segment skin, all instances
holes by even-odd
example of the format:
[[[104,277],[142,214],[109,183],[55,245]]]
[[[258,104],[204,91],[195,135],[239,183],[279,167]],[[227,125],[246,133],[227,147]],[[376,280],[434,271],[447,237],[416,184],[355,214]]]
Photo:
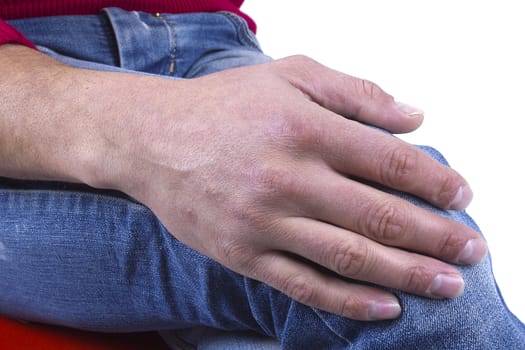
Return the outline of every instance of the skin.
[[[478,263],[488,252],[484,240],[472,229],[417,208],[409,203],[351,179],[360,178],[414,194],[441,208],[463,209],[473,197],[467,183],[458,173],[436,162],[422,152],[400,140],[363,125],[372,124],[396,133],[413,131],[422,123],[422,111],[399,103],[373,83],[329,69],[306,57],[296,56],[264,64],[221,72],[197,79],[179,81],[122,73],[96,72],[68,67],[31,49],[15,45],[0,46],[0,176],[19,178],[81,182],[94,187],[121,190],[148,206],[177,239],[240,274],[265,282],[302,303],[354,319],[373,320],[399,317],[401,310],[395,296],[384,289],[353,284],[313,266],[320,265],[336,274],[432,298],[452,298],[461,294],[465,285],[454,264]]]

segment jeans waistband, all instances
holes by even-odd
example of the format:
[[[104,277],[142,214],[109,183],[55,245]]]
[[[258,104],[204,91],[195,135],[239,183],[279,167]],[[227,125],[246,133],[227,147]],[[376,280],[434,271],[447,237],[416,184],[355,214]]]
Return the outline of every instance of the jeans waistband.
[[[106,8],[96,15],[42,17],[7,21],[38,46],[71,58],[148,73],[183,77],[191,70],[194,63],[211,52],[236,49],[251,50],[261,53],[259,44],[243,18],[228,12],[177,14],[152,14],[134,11],[126,11],[119,8]]]

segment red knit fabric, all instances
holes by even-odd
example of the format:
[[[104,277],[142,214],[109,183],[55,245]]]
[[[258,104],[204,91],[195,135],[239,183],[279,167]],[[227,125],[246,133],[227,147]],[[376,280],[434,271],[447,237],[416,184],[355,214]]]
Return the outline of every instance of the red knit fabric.
[[[14,28],[10,26],[6,23],[0,20],[0,45],[7,43],[15,43],[24,45],[33,48],[35,48],[33,44],[26,38]]]
[[[251,29],[255,32],[256,28],[255,24],[252,19],[239,10],[244,0],[88,0],[0,0],[0,19],[4,20],[46,16],[65,15],[78,15],[95,14],[105,7],[119,7],[126,10],[135,11],[141,11],[151,13],[177,13],[229,11],[238,14],[246,19]],[[29,41],[13,28],[0,20],[0,44],[11,42],[30,46]]]

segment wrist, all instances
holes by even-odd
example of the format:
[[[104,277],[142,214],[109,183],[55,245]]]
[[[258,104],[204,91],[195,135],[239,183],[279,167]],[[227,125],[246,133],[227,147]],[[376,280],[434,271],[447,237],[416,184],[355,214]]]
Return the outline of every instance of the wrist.
[[[78,135],[74,140],[74,146],[71,153],[66,156],[66,163],[76,162],[75,167],[70,169],[74,178],[93,187],[119,190],[139,199],[145,191],[144,187],[151,172],[149,152],[154,145],[157,133],[154,127],[161,128],[162,122],[154,122],[162,110],[169,110],[158,91],[174,90],[175,85],[159,86],[171,82],[165,79],[133,74],[106,72],[83,71],[80,79],[82,94],[80,101],[81,110],[78,114],[77,127]]]

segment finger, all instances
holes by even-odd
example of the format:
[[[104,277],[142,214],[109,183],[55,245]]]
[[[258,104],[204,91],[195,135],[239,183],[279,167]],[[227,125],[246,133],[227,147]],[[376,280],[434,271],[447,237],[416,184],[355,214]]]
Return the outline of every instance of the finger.
[[[470,202],[473,196],[469,186],[465,179],[453,169],[440,163],[421,150],[399,139],[375,129],[350,121],[334,117],[325,114],[319,121],[319,129],[323,129],[317,136],[320,140],[317,144],[319,152],[323,158],[333,169],[350,176],[370,181],[420,197],[441,208],[459,210],[464,209]]]
[[[464,282],[460,274],[454,267],[435,259],[395,248],[385,246],[360,235],[319,221],[302,218],[288,218],[282,222],[282,230],[287,233],[272,238],[276,247],[286,247],[291,252],[308,260],[316,263],[342,276],[383,286],[397,289],[410,293],[432,298],[452,298],[462,294],[464,287]]]
[[[277,64],[284,67],[289,81],[311,99],[320,105],[338,114],[366,124],[373,125],[387,130],[393,133],[403,133],[412,131],[418,128],[423,121],[424,114],[422,110],[403,103],[396,102],[392,96],[388,94],[375,83],[348,75],[326,67],[306,57],[296,56],[281,60]]]
[[[309,264],[280,252],[276,251],[267,253],[259,257],[257,266],[253,271],[255,278],[268,284],[297,301],[306,305],[353,319],[367,321],[391,319],[399,317],[401,313],[401,308],[396,297],[390,293],[381,289],[348,282],[330,274],[325,273]]]
[[[435,214],[398,197],[347,178],[330,170],[318,166],[316,175],[324,181],[319,181],[311,175],[313,171],[305,172],[304,177],[296,182],[306,182],[309,186],[299,186],[305,193],[296,195],[303,204],[302,209],[305,216],[333,224],[360,234],[381,243],[430,255],[451,262],[461,264],[471,264],[480,262],[487,253],[488,249],[485,240],[473,229],[454,221]]]

